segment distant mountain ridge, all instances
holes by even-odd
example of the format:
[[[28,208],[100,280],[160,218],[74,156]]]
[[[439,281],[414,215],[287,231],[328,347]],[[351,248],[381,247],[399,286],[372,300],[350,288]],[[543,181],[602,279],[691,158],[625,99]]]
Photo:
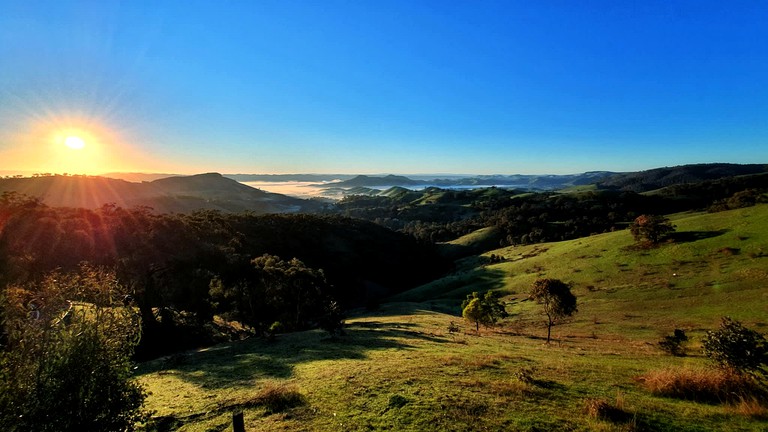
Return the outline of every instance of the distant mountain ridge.
[[[111,178],[90,176],[65,176],[61,175],[0,179],[0,193],[14,191],[34,197],[51,206],[93,208],[112,203],[121,207],[147,206],[159,213],[185,213],[208,209],[228,212],[285,213],[314,210],[319,207],[317,203],[284,195],[266,192],[243,184],[216,173],[207,173],[189,176],[169,177],[148,182],[136,183]]]
[[[442,187],[475,186],[479,187],[496,186],[504,186],[534,190],[553,190],[573,186],[592,184],[599,180],[616,174],[615,172],[603,171],[595,171],[578,174],[560,175],[525,175],[521,174],[509,175],[483,175],[455,178],[438,178],[426,180],[418,180],[399,175],[374,176],[360,175],[348,180],[318,185],[319,187],[334,188],[385,187],[399,186],[403,187],[414,186],[433,186]]]
[[[697,183],[706,181],[739,176],[768,173],[768,164],[745,164],[711,163],[709,164],[694,164],[659,168],[643,171],[627,173],[618,173],[597,182],[597,188],[638,192],[646,192],[676,185]]]

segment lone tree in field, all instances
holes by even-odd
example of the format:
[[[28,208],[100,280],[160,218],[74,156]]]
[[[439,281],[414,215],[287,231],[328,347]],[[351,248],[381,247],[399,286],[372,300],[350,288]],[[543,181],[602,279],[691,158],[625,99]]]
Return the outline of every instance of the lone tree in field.
[[[501,301],[498,293],[492,291],[488,291],[481,297],[478,292],[472,292],[462,304],[462,316],[471,322],[475,323],[477,332],[479,332],[479,325],[482,324],[487,327],[494,326],[499,320],[508,317],[505,306]]]
[[[543,305],[545,314],[547,318],[548,331],[547,336],[547,343],[549,343],[551,338],[551,330],[552,326],[561,322],[565,319],[573,315],[577,311],[576,298],[571,292],[571,286],[557,279],[550,279],[546,278],[536,280],[530,294],[530,299],[534,300],[538,303]]]
[[[641,215],[634,220],[630,226],[630,230],[636,242],[646,242],[652,244],[656,244],[663,240],[667,235],[676,229],[666,217],[657,215]]]

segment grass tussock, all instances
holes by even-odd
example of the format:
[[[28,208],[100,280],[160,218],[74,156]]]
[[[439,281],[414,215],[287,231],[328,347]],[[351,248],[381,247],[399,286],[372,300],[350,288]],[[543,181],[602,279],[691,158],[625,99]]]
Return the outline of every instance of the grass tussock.
[[[636,379],[643,387],[654,395],[710,403],[738,403],[743,400],[762,399],[766,397],[765,388],[751,376],[745,375],[722,369],[663,369],[650,372]]]
[[[280,383],[267,383],[256,395],[251,401],[252,405],[264,407],[267,412],[272,413],[279,413],[295,407],[301,406],[306,404],[306,398],[298,390],[295,385]]]
[[[441,413],[449,419],[466,424],[472,424],[476,422],[478,418],[487,413],[490,407],[484,400],[474,398],[458,396],[446,396],[440,400]]]
[[[627,423],[632,419],[633,415],[626,411],[618,404],[612,404],[602,399],[586,399],[584,406],[584,411],[590,418],[608,421],[614,423]]]

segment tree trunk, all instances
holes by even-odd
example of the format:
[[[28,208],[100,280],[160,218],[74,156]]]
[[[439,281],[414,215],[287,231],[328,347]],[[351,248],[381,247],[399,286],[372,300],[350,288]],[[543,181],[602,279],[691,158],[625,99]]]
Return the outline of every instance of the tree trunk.
[[[548,344],[550,343],[551,331],[552,323],[551,320],[548,324],[548,330],[547,339],[546,343]]]

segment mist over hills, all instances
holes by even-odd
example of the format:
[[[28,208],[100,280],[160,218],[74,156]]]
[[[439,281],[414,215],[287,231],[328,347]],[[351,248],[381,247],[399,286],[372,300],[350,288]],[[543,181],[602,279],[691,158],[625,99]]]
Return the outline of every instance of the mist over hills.
[[[316,191],[318,196],[379,195],[392,187],[409,189],[442,188],[474,189],[493,186],[531,191],[552,191],[577,186],[594,185],[598,189],[643,192],[735,177],[768,174],[768,164],[740,164],[714,163],[665,167],[630,173],[599,171],[565,175],[476,175],[431,177],[424,175],[411,177],[393,174],[378,176],[342,174],[226,174],[210,173],[184,176],[171,174],[131,173],[112,173],[101,176],[36,175],[32,177],[13,176],[0,179],[0,192],[13,191],[32,196],[51,206],[94,208],[111,203],[123,207],[147,206],[159,213],[185,213],[206,209],[228,212],[284,213],[316,211],[324,206],[321,202],[258,189],[273,184],[301,183]],[[749,177],[750,187],[757,187],[764,182],[762,177]],[[240,182],[261,183],[254,187]]]

